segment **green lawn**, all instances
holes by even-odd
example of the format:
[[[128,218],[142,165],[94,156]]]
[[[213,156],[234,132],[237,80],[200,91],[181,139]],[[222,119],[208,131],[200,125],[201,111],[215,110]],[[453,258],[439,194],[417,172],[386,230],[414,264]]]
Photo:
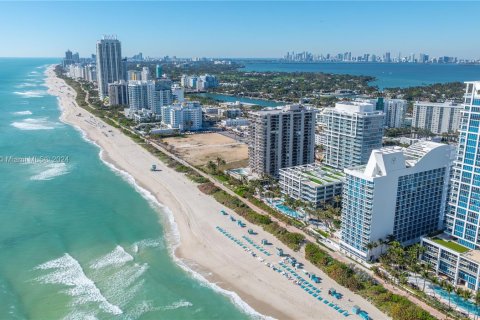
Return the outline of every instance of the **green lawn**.
[[[441,245],[460,253],[463,253],[468,251],[471,250],[457,243],[452,241],[448,241],[438,238],[434,238],[433,241]]]

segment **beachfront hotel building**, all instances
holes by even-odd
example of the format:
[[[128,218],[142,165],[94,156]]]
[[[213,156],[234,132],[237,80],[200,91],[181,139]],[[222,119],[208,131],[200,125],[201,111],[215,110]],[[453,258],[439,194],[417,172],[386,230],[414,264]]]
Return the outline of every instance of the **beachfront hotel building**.
[[[324,164],[340,169],[342,169],[367,163],[373,149],[377,149],[382,147],[382,141],[384,121],[384,112],[375,110],[374,104],[354,101],[337,103],[334,108],[324,108],[318,116],[318,123],[321,137],[320,141],[323,146],[324,151]]]
[[[341,240],[340,245],[342,252],[359,261],[373,261],[377,259],[384,248],[380,245],[375,248],[370,248],[369,244],[377,243],[381,239],[385,240],[389,235],[393,235],[397,241],[404,245],[409,245],[419,241],[421,237],[441,228],[443,221],[446,201],[448,193],[449,177],[454,155],[454,148],[448,145],[427,141],[421,141],[406,148],[394,147],[378,149],[373,151],[367,164],[343,170],[346,175],[342,196]]]
[[[316,110],[305,106],[296,104],[275,108],[271,108],[249,112],[249,140],[248,144],[249,166],[252,173],[259,176],[265,174],[275,177],[278,177],[280,169],[300,165],[314,163],[314,152],[315,118]]]
[[[459,141],[451,179],[451,189],[446,214],[444,234],[433,238],[423,238],[422,243],[426,250],[421,258],[431,265],[438,275],[448,278],[454,285],[464,286],[477,291],[480,285],[480,173],[480,81],[475,82],[466,82],[466,89],[460,123],[459,134]]]
[[[97,81],[100,99],[102,99],[108,95],[108,84],[124,79],[124,73],[121,52],[121,43],[113,36],[104,36],[102,40],[97,41],[96,48],[97,79]]]
[[[287,195],[294,199],[304,201],[310,203],[317,208],[321,207],[330,202],[337,196],[342,195],[342,186],[345,176],[343,172],[330,167],[316,164],[303,165],[279,169],[279,182],[282,194]]]
[[[195,101],[191,102],[190,101],[179,104],[175,104],[161,107],[162,123],[172,129],[176,129],[182,131],[194,131],[202,129],[203,119],[202,111],[202,107],[200,103]]]
[[[448,101],[443,103],[421,102],[414,102],[413,114],[412,127],[428,130],[435,134],[449,133],[449,132],[453,133],[458,130],[460,122],[461,112],[463,108],[461,105]]]

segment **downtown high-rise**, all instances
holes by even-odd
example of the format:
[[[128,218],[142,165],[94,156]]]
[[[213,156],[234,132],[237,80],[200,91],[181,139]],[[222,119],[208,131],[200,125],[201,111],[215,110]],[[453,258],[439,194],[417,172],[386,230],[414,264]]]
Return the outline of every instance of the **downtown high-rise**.
[[[459,130],[459,141],[451,179],[451,188],[445,222],[445,234],[421,239],[426,251],[421,258],[431,265],[437,274],[444,276],[457,286],[462,286],[475,290],[479,290],[480,266],[480,132],[480,81],[466,83],[466,89],[464,97],[464,104],[461,116]]]
[[[108,84],[124,79],[124,74],[121,51],[121,43],[113,36],[104,36],[102,40],[97,41],[96,47],[97,71],[97,80],[100,99],[102,99],[108,96]]]

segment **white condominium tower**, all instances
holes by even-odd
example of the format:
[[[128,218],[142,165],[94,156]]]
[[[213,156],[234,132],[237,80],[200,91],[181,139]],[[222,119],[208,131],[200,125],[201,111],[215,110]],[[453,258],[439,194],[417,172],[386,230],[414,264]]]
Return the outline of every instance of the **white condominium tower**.
[[[384,103],[385,122],[385,126],[389,128],[400,128],[404,126],[405,115],[407,110],[408,105],[406,100],[402,99],[384,99],[383,105]]]
[[[128,97],[130,110],[134,112],[144,109],[150,110],[152,113],[161,114],[161,107],[172,104],[172,99],[171,90],[163,86],[162,82],[151,80],[145,81],[128,81]]]
[[[101,99],[108,95],[108,84],[123,79],[123,68],[121,52],[121,42],[112,36],[104,36],[101,40],[97,41],[96,48],[97,56],[96,54],[97,64],[97,80],[99,91],[99,95]]]
[[[277,178],[281,168],[312,163],[314,162],[314,152],[315,116],[316,110],[300,105],[288,105],[284,107],[258,111],[253,111],[249,113],[249,167],[253,173],[258,175],[267,174]]]
[[[426,141],[421,141],[407,148],[393,147],[374,150],[371,155],[367,165],[354,167],[344,170],[346,177],[343,189],[341,240],[341,251],[358,260],[373,261],[381,254],[383,244],[379,240],[386,240],[389,235],[393,235],[395,239],[404,245],[408,245],[420,240],[420,237],[440,229],[443,221],[448,189],[450,170],[453,163],[454,148],[448,145]]]
[[[452,133],[457,131],[459,127],[461,112],[463,109],[462,105],[459,105],[452,102],[439,103],[425,102],[415,102],[413,112],[412,127],[417,128],[425,129],[437,134],[453,132]]]
[[[319,125],[322,131],[320,141],[324,148],[324,163],[336,168],[341,169],[364,164],[368,161],[371,151],[382,147],[382,142],[384,119],[384,113],[381,111],[376,111],[373,104],[361,102],[343,102],[336,104],[334,108],[326,108],[322,110],[318,117]]]

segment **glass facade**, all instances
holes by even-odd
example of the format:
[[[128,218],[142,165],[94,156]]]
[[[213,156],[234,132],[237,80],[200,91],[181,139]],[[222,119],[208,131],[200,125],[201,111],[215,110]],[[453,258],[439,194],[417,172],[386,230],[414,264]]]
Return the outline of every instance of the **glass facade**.
[[[459,243],[472,249],[480,249],[479,221],[480,203],[480,137],[479,133],[480,119],[480,109],[466,104],[462,115],[459,133],[459,142],[457,151],[457,155],[453,170],[451,193],[449,201],[449,209],[446,216],[446,232],[458,239]],[[477,99],[472,99],[473,91],[473,87],[467,86],[466,102],[469,101],[473,103]]]
[[[351,175],[347,175],[343,191],[342,216],[342,228],[341,230],[342,242],[366,254],[368,254],[367,245],[370,241],[370,233],[372,217],[374,183],[370,181],[357,177]]]
[[[394,228],[393,234],[398,242],[405,242],[419,237],[437,230],[439,226],[439,212],[441,212],[446,168],[438,168],[433,170],[425,171],[399,177],[397,193]]]

